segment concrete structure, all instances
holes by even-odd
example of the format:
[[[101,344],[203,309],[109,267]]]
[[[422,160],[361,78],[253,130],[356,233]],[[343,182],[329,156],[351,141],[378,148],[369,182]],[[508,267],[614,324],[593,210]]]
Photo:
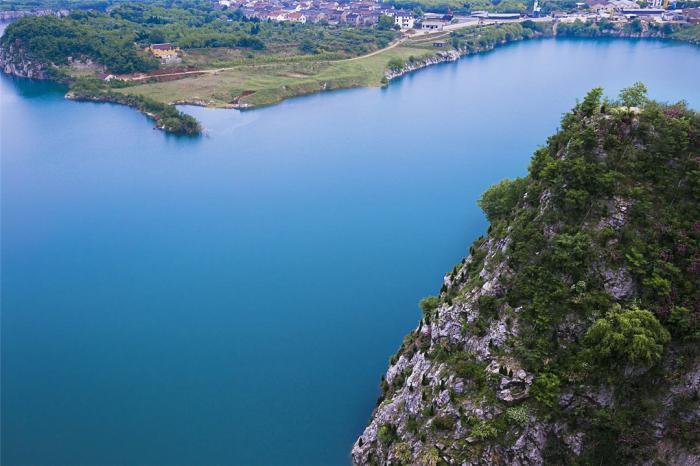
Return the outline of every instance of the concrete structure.
[[[625,15],[642,16],[648,16],[661,15],[666,11],[662,9],[646,8],[622,8],[621,13]]]
[[[394,23],[402,29],[412,29],[415,24],[415,20],[413,15],[409,13],[397,12],[394,15]]]
[[[520,19],[521,15],[518,13],[488,13],[487,19],[494,20],[515,20]]]
[[[434,31],[442,31],[445,23],[442,21],[432,20],[425,20],[421,22],[421,29],[429,30]]]
[[[175,48],[169,43],[163,43],[159,44],[152,44],[145,50],[150,53],[154,56],[160,59],[162,64],[169,64],[176,63],[181,61],[178,55],[179,53],[179,48]]]

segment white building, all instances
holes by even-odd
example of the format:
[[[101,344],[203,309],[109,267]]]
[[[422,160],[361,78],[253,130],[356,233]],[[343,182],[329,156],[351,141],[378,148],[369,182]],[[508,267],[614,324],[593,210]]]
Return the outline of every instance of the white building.
[[[398,24],[401,29],[410,29],[414,27],[415,21],[413,15],[401,13],[396,13],[394,17],[394,21],[397,26]]]

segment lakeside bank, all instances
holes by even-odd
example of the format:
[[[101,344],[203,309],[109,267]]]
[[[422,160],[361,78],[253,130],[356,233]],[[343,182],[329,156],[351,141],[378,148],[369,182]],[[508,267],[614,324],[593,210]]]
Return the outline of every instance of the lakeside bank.
[[[116,79],[105,80],[92,77],[66,75],[50,64],[36,62],[19,47],[0,47],[0,64],[5,72],[23,77],[60,80],[69,85],[68,99],[118,103],[138,109],[155,121],[156,127],[167,132],[183,134],[200,134],[202,126],[190,116],[177,110],[174,106],[185,104],[218,108],[252,109],[278,103],[288,98],[332,90],[360,87],[385,86],[398,77],[435,64],[455,61],[464,56],[486,52],[511,42],[551,37],[588,37],[592,38],[669,39],[695,43],[700,36],[695,29],[684,35],[685,29],[669,32],[645,23],[643,29],[638,31],[625,27],[602,28],[592,23],[552,23],[527,21],[484,26],[476,26],[453,31],[449,35],[449,41],[433,42],[430,37],[404,38],[399,43],[364,56],[343,60],[299,60],[244,64],[213,70],[207,69],[149,77],[145,82]]]

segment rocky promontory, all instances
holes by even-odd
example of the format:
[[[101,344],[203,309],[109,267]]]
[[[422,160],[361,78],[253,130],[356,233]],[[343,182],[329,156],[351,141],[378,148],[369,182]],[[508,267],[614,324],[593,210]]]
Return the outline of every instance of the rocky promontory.
[[[487,191],[479,202],[490,221],[489,233],[471,246],[468,256],[444,277],[440,294],[422,300],[423,317],[413,332],[406,336],[381,381],[381,396],[367,427],[351,449],[354,464],[399,465],[497,464],[512,465],[570,464],[700,464],[700,126],[700,116],[681,104],[667,105],[648,101],[640,84],[624,91],[618,100],[603,99],[597,88],[562,119],[561,129],[533,157],[527,177],[501,182]]]
[[[37,79],[48,79],[50,66],[42,61],[33,58],[23,47],[21,41],[17,41],[0,47],[0,68],[4,73],[13,75],[19,77]]]

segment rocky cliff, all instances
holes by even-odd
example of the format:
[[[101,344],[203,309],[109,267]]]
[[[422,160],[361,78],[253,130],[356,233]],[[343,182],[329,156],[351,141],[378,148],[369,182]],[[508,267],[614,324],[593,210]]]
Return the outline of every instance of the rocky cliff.
[[[389,68],[383,73],[386,80],[391,80],[413,71],[437,64],[456,61],[461,57],[462,53],[455,50],[448,50],[450,51],[437,52],[433,55],[415,60],[410,60],[401,67]]]
[[[664,105],[647,101],[642,85],[623,91],[618,101],[602,100],[600,90],[595,90],[562,119],[562,129],[534,154],[527,177],[498,184],[487,191],[480,202],[491,224],[488,235],[477,240],[464,260],[445,276],[440,294],[421,301],[423,319],[404,340],[381,381],[381,397],[366,429],[352,447],[354,464],[519,464],[700,464],[700,218],[700,117],[682,104]]]
[[[48,79],[50,75],[50,66],[42,62],[31,57],[22,46],[21,42],[17,41],[0,47],[0,68],[5,73],[20,77],[38,79]]]

